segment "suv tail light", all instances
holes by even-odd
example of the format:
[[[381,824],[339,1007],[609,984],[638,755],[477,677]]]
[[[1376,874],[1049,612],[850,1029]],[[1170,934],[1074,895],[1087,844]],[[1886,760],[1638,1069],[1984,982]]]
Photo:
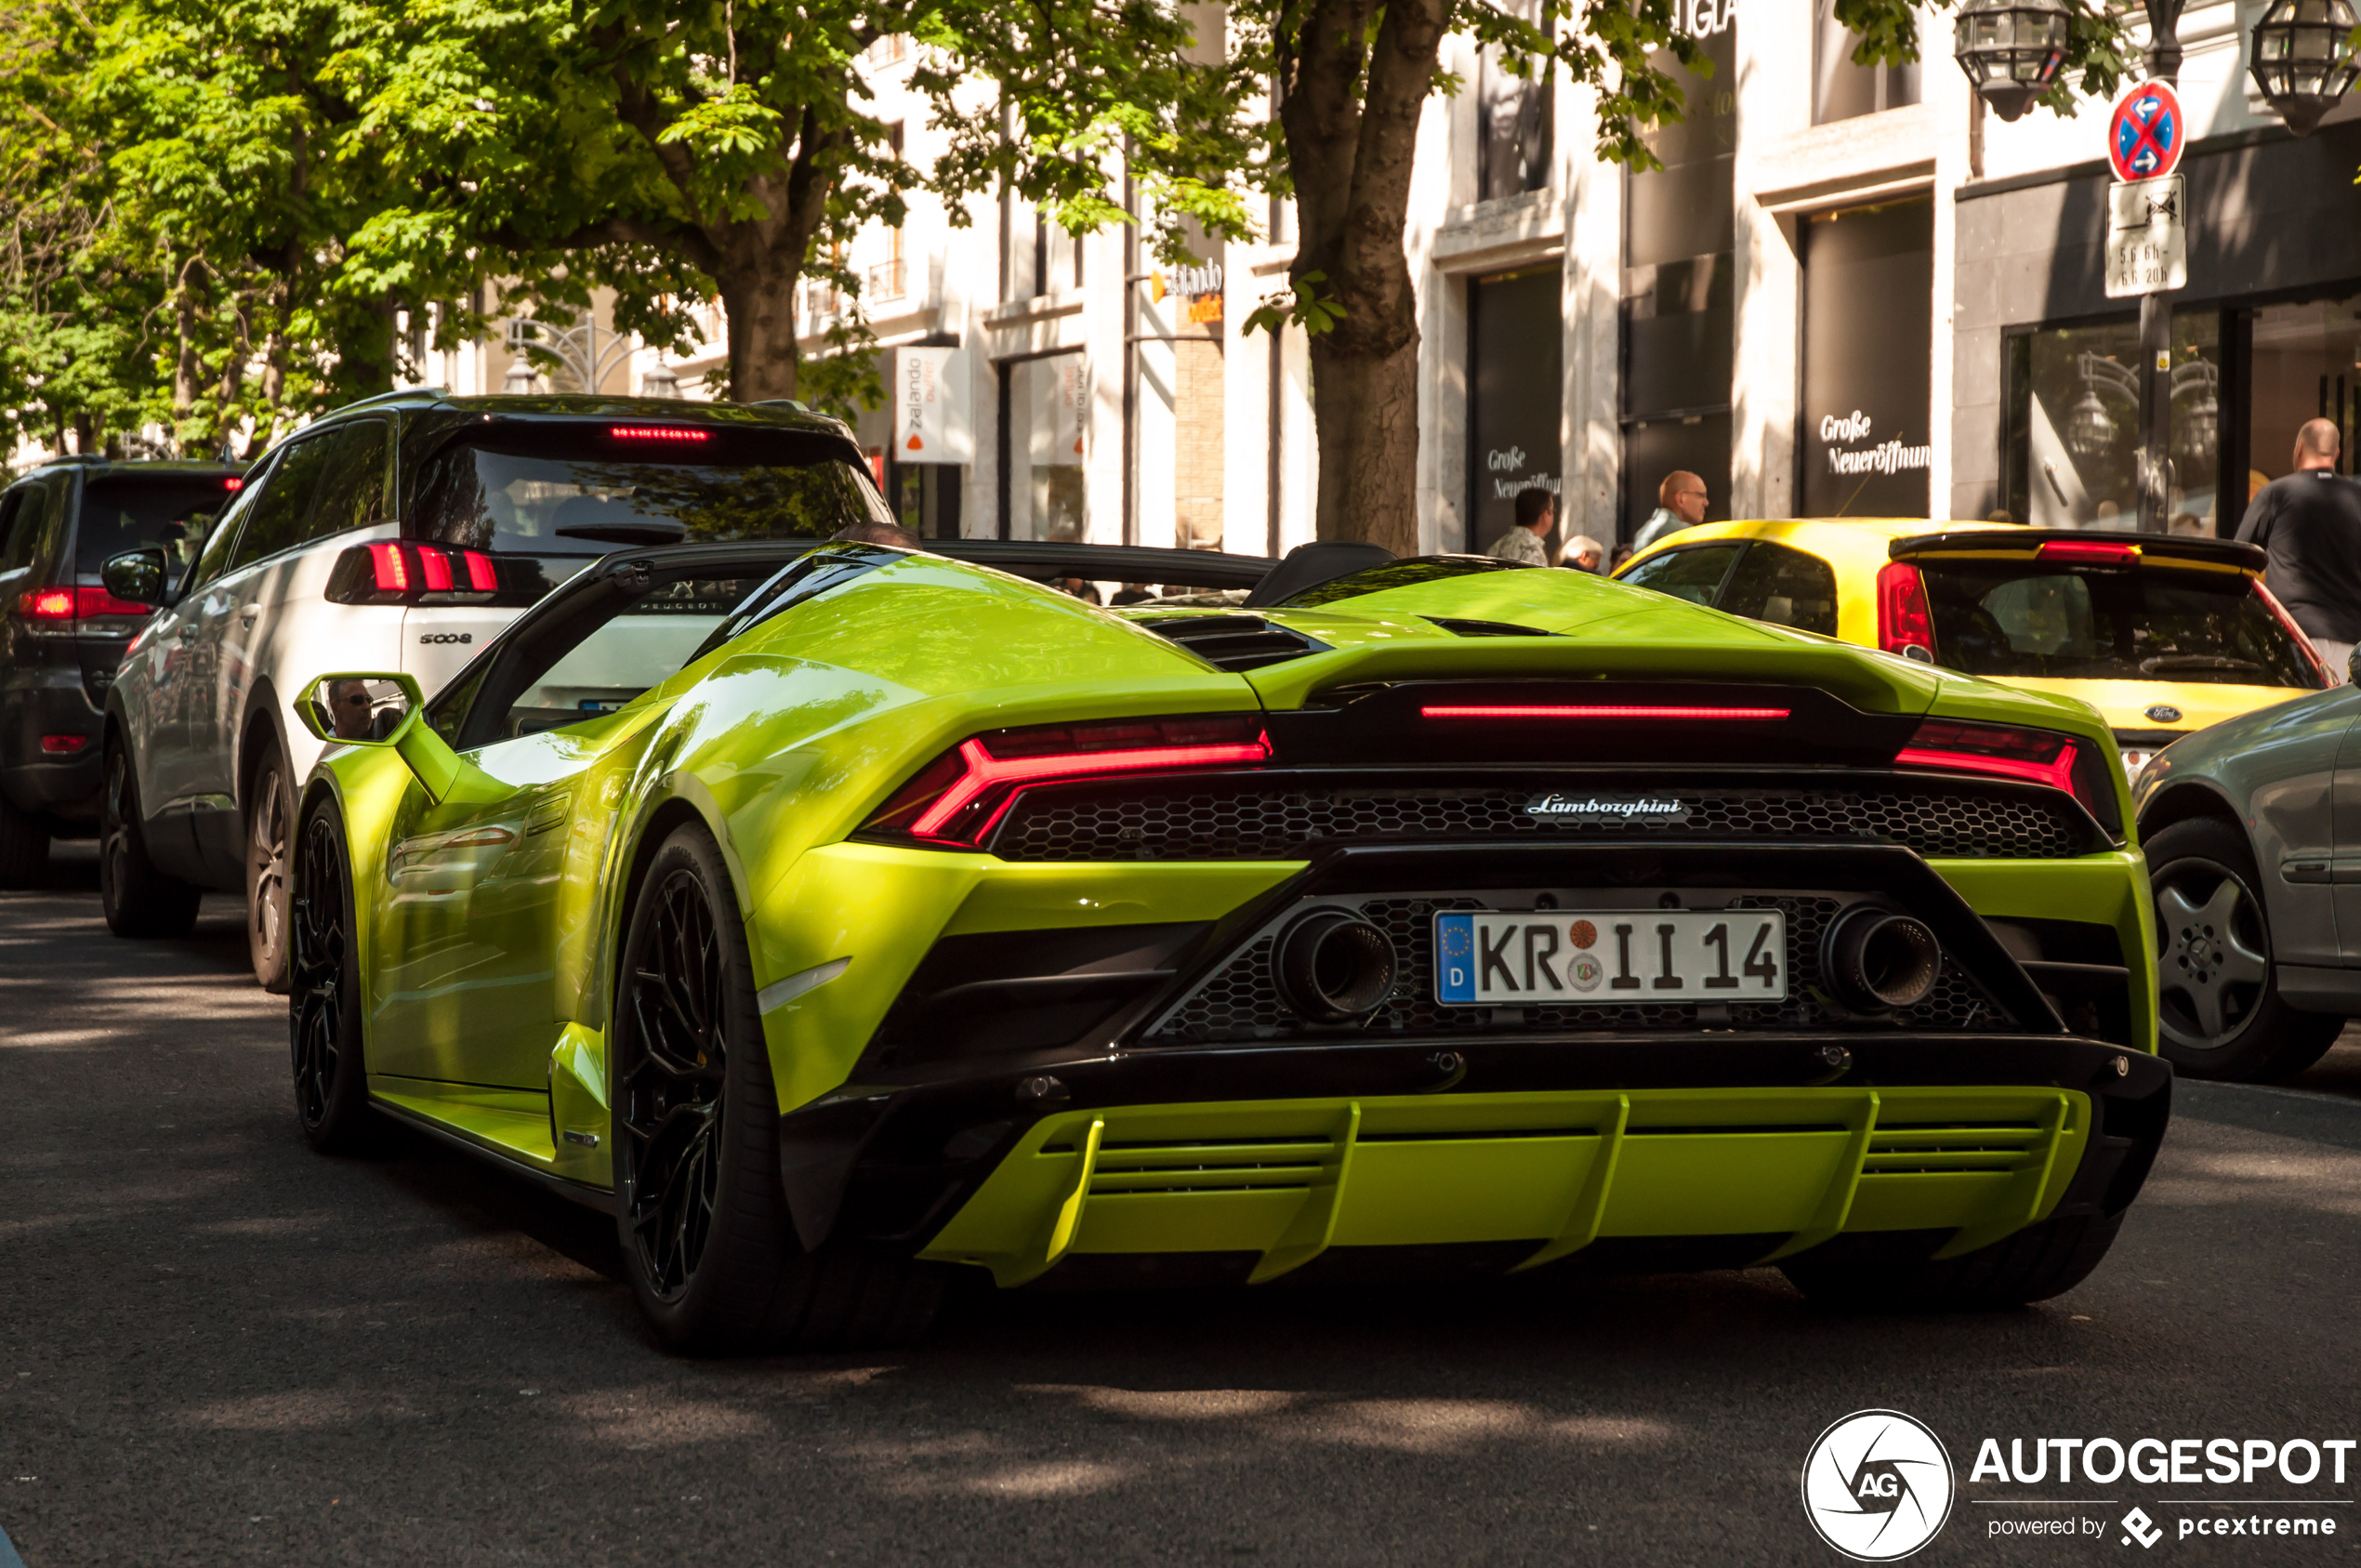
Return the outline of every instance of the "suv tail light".
[[[333,603],[375,604],[434,602],[474,602],[495,594],[501,586],[496,561],[485,552],[412,543],[383,542],[350,547],[338,556],[323,596]]]
[[[1092,777],[1259,765],[1273,755],[1260,713],[1120,720],[994,731],[966,740],[910,780],[864,824],[864,831],[971,847],[981,843],[1023,789]]]
[[[1880,648],[1933,663],[1933,639],[1925,585],[1919,568],[1906,561],[1893,561],[1881,568],[1877,578]]]
[[[2121,822],[2105,760],[2096,746],[2068,735],[2041,730],[1930,718],[1921,722],[1909,742],[1893,758],[1897,767],[1971,774],[2048,786],[2072,795],[2110,834],[2120,833]]]
[[[66,623],[82,619],[120,616],[143,618],[152,613],[152,607],[116,598],[103,586],[42,588],[20,594],[17,603],[18,613],[25,619],[46,623]]]

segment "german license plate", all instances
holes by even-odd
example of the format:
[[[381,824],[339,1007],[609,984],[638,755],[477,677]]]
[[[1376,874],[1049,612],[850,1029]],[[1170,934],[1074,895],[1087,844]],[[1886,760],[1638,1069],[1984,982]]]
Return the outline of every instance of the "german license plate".
[[[1440,1004],[1472,1006],[1569,1005],[1782,1000],[1787,995],[1784,915],[1777,910],[1726,911],[1512,912],[1473,911],[1438,913],[1434,918],[1436,999]]]

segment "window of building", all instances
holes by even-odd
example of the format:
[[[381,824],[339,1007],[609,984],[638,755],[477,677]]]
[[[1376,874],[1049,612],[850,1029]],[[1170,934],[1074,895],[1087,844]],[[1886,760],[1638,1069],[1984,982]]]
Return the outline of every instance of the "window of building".
[[[1862,39],[1835,18],[1836,0],[1814,0],[1813,124],[1821,125],[1920,102],[1922,62],[1895,65],[1857,63],[1853,57]],[[1947,28],[1932,14],[1921,12],[1917,20],[1921,47],[1944,38]]]
[[[2096,324],[2038,329],[2011,338],[2004,357],[2008,382],[2004,404],[2003,507],[2011,519],[2046,527],[2133,530],[2138,524],[2136,462],[2141,436],[2137,323],[2129,319]],[[2237,424],[2234,403],[2225,405],[2221,312],[2175,312],[2172,326],[2169,532],[2205,534],[2234,533],[2246,501],[2243,489],[2219,495],[2224,430]],[[2295,427],[2315,412],[2312,393],[2336,386],[2326,373],[2288,371],[2273,364],[2274,387],[2267,394],[2262,385],[2265,362],[2258,350],[2254,381],[2255,429],[2261,430],[2263,408],[2280,409],[2276,457],[2258,446],[2255,455],[2278,466],[2262,469],[2263,479],[2286,471]],[[2350,367],[2354,353],[2348,337],[2341,362]],[[2337,351],[2324,348],[2321,363]]]
[[[1487,46],[1483,51],[1477,98],[1480,130],[1478,143],[1478,200],[1494,200],[1544,188],[1549,183],[1552,139],[1552,81],[1547,67],[1530,60],[1512,63],[1498,46]],[[1534,20],[1532,5],[1510,5],[1508,8],[1528,20]]]
[[[1469,284],[1469,484],[1467,548],[1485,551],[1513,525],[1517,494],[1531,487],[1561,493],[1561,446],[1563,323],[1561,270],[1555,266],[1475,281]]]
[[[1812,217],[1798,233],[1802,269],[1802,395],[1800,405],[1798,513],[1809,517],[1926,517],[1930,513],[1933,206],[1923,199]]]
[[[1004,537],[1080,543],[1089,537],[1084,471],[1091,379],[1087,357],[1079,350],[1003,364],[1001,371],[1001,415],[1004,436],[1001,510]]]
[[[1624,453],[1620,538],[1629,541],[1655,509],[1661,481],[1673,470],[1686,470],[1704,478],[1710,499],[1708,520],[1726,518],[1731,463],[1735,109],[1735,0],[1704,0],[1684,16],[1714,68],[1709,78],[1686,72],[1666,52],[1655,60],[1680,85],[1686,112],[1682,121],[1658,126],[1645,138],[1663,167],[1626,175],[1621,333]]]

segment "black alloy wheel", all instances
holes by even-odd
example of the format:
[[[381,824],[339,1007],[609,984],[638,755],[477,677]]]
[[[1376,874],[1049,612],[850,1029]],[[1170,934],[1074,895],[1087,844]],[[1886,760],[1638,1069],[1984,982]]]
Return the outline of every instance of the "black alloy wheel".
[[[781,1121],[743,927],[721,850],[701,824],[675,829],[651,859],[628,917],[621,951],[611,1060],[611,1105],[616,1218],[625,1269],[646,1323],[664,1348],[683,1354],[880,1347],[907,1341],[925,1330],[941,1298],[943,1271],[894,1253],[827,1245],[807,1251],[796,1237],[781,1179]]]
[[[650,893],[650,925],[627,983],[637,1050],[619,1087],[618,1111],[633,1171],[627,1224],[650,1290],[661,1302],[678,1302],[702,1262],[714,1229],[730,1046],[720,941],[710,901],[695,869],[677,866]]]
[[[270,758],[257,768],[251,789],[247,826],[246,918],[250,960],[257,982],[270,994],[284,994],[289,988],[287,928],[293,810],[285,766],[276,758]]]
[[[351,887],[343,833],[335,809],[323,804],[304,823],[287,928],[291,937],[289,1028],[295,1100],[303,1135],[317,1151],[334,1153],[359,1152],[369,1146],[374,1127],[369,1121]]]
[[[2236,1081],[2265,1081],[2293,1076],[2319,1059],[2342,1031],[2343,1019],[2293,1008],[2280,995],[2273,935],[2252,850],[2241,827],[2206,817],[2171,824],[2146,840],[2158,945],[2158,1049],[2183,1075]]]
[[[101,807],[99,874],[102,910],[112,931],[123,938],[173,938],[188,936],[196,920],[201,894],[198,889],[157,869],[146,849],[136,772],[128,748],[119,741],[110,744],[105,757]]]

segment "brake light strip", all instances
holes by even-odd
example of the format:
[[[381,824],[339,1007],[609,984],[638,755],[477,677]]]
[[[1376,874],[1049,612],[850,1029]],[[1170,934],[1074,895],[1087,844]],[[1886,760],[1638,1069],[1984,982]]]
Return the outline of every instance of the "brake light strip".
[[[1788,719],[1791,710],[1785,707],[1743,707],[1669,705],[1431,705],[1420,708],[1422,718],[1436,719],[1577,720],[1698,720],[1775,721]]]

